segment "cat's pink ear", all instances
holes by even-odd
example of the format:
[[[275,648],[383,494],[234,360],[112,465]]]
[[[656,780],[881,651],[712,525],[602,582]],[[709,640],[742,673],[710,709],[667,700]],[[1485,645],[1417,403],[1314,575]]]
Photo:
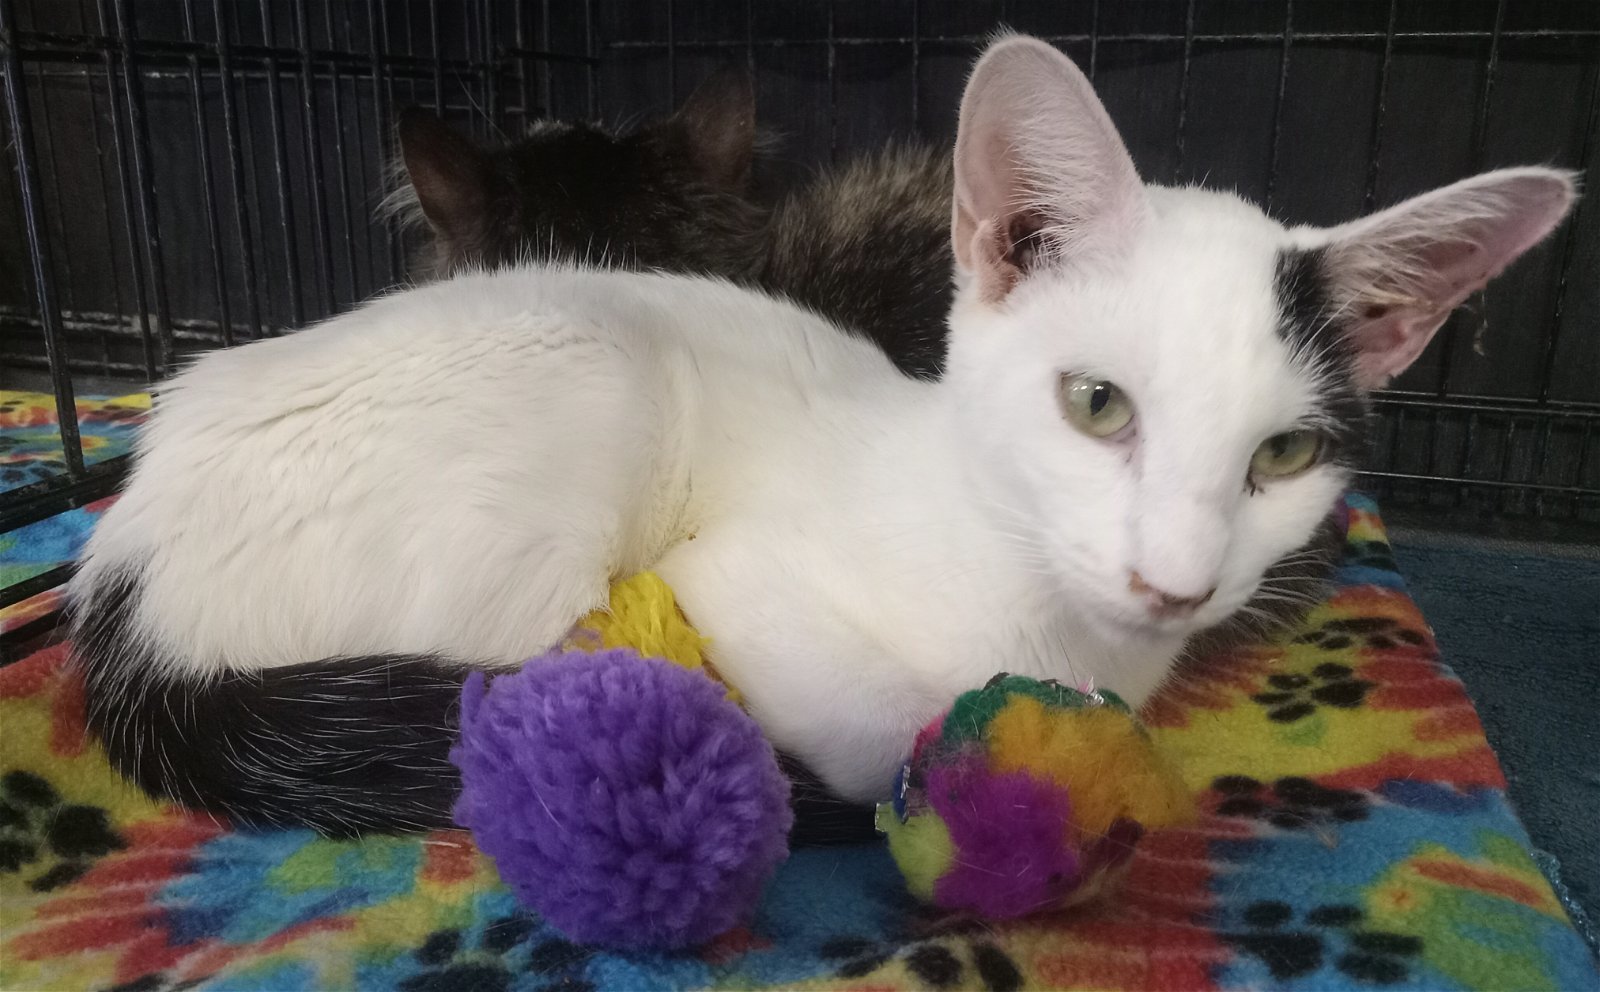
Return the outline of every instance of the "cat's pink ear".
[[[488,155],[476,146],[472,139],[454,129],[431,111],[414,106],[401,112],[397,129],[403,164],[423,214],[436,233],[448,240],[467,240],[474,236],[484,222],[489,202],[493,174]]]
[[[666,127],[681,137],[685,151],[702,177],[712,184],[739,192],[747,185],[756,144],[755,101],[754,83],[749,73],[741,68],[724,67],[705,79],[665,123]]]
[[[1037,266],[1115,251],[1132,236],[1143,210],[1145,193],[1131,157],[1087,78],[1067,57],[1043,41],[1011,35],[993,43],[978,60],[963,95],[954,160],[955,186],[951,239],[958,266],[974,276],[984,299],[996,303]]]
[[[1576,198],[1573,173],[1527,166],[1482,174],[1412,199],[1384,211],[1326,232],[1326,270],[1337,307],[1352,316],[1348,326],[1356,351],[1358,385],[1368,389],[1379,388],[1411,364],[1455,308],[1546,235],[1563,219]]]

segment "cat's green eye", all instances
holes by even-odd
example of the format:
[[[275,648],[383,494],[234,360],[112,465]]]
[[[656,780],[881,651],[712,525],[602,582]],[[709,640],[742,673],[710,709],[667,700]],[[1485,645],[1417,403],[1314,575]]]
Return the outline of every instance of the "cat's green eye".
[[[1073,426],[1084,433],[1097,438],[1107,438],[1119,432],[1130,423],[1134,415],[1133,405],[1124,392],[1112,383],[1085,375],[1066,374],[1061,377],[1060,398],[1064,415]]]
[[[1252,477],[1277,479],[1293,476],[1305,471],[1315,464],[1322,450],[1322,436],[1316,432],[1309,430],[1292,430],[1270,437],[1259,445],[1252,456],[1250,468]]]

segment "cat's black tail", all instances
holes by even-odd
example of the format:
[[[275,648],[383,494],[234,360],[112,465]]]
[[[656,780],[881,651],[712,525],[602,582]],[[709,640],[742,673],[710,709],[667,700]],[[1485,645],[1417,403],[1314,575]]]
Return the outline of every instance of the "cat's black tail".
[[[389,655],[331,659],[246,673],[227,673],[203,680],[165,656],[133,623],[138,579],[130,572],[109,573],[73,611],[74,659],[85,679],[87,724],[103,744],[114,767],[148,792],[255,827],[309,827],[333,837],[447,828],[461,783],[448,755],[457,735],[459,694],[471,667],[429,656]],[[794,784],[795,825],[790,842],[799,846],[864,840],[873,836],[870,809],[836,800],[797,761],[781,759]]]

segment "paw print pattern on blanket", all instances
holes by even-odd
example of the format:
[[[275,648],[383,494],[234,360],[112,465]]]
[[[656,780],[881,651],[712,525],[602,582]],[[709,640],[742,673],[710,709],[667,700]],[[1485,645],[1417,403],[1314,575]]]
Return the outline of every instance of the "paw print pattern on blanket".
[[[887,944],[854,937],[839,937],[825,943],[817,952],[823,960],[839,962],[837,976],[846,979],[858,979],[878,971],[894,960],[901,963],[919,987],[934,989],[983,989],[989,992],[1014,992],[1023,986],[1023,977],[1018,965],[1004,951],[987,941],[972,941],[964,949],[961,942],[921,942],[908,945]],[[962,961],[962,949],[969,951],[970,966]]]
[[[1224,932],[1221,939],[1260,960],[1278,982],[1319,971],[1330,954],[1338,971],[1359,982],[1387,985],[1405,981],[1409,974],[1409,959],[1420,955],[1424,942],[1415,936],[1370,929],[1356,929],[1366,916],[1359,907],[1341,904],[1317,905],[1306,912],[1303,925],[1294,927],[1294,910],[1284,902],[1265,900],[1248,904],[1243,913],[1244,930]]]
[[[1386,650],[1402,645],[1414,648],[1425,647],[1429,640],[1423,633],[1404,626],[1387,617],[1356,617],[1330,620],[1294,638],[1293,643],[1310,645],[1326,651],[1340,651],[1353,647]]]
[[[1285,830],[1314,829],[1328,824],[1359,821],[1368,818],[1371,804],[1367,794],[1352,790],[1326,788],[1307,778],[1295,776],[1281,778],[1268,786],[1249,776],[1232,775],[1216,778],[1212,787],[1224,796],[1216,810],[1218,816],[1256,819]]]
[[[460,929],[440,929],[431,933],[413,955],[423,969],[398,983],[401,992],[507,992],[518,975],[535,975],[547,981],[536,987],[565,992],[592,992],[594,985],[582,977],[592,952],[558,938],[543,940],[529,950],[524,961],[511,961],[512,953],[524,944],[537,927],[537,922],[527,916],[510,915],[489,922],[474,945],[468,946]]]
[[[1266,682],[1272,691],[1257,693],[1250,698],[1268,709],[1267,718],[1280,723],[1291,723],[1312,715],[1319,705],[1350,709],[1361,705],[1374,683],[1353,677],[1353,670],[1348,666],[1330,662],[1317,665],[1309,675],[1294,673],[1277,673],[1267,676]]]
[[[0,779],[0,873],[21,873],[43,868],[30,876],[27,885],[34,892],[49,892],[80,878],[97,859],[126,846],[123,840],[112,828],[105,810],[95,806],[63,803],[55,789],[44,778],[26,771],[13,770]]]

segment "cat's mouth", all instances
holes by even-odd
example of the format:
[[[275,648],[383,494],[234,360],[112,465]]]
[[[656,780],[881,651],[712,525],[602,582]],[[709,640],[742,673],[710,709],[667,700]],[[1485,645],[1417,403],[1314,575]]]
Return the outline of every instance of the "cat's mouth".
[[[1099,595],[1093,597],[1098,605],[1087,617],[1099,630],[1102,635],[1114,641],[1118,639],[1163,640],[1174,638],[1187,638],[1225,622],[1245,607],[1247,596],[1241,596],[1238,589],[1229,587],[1218,591],[1197,608],[1184,611],[1157,611],[1141,598]]]
[[[1098,608],[1092,610],[1087,618],[1103,637],[1113,642],[1128,639],[1150,640],[1189,636],[1218,622],[1211,609],[1207,609],[1179,616],[1153,614],[1141,603],[1102,600]]]

